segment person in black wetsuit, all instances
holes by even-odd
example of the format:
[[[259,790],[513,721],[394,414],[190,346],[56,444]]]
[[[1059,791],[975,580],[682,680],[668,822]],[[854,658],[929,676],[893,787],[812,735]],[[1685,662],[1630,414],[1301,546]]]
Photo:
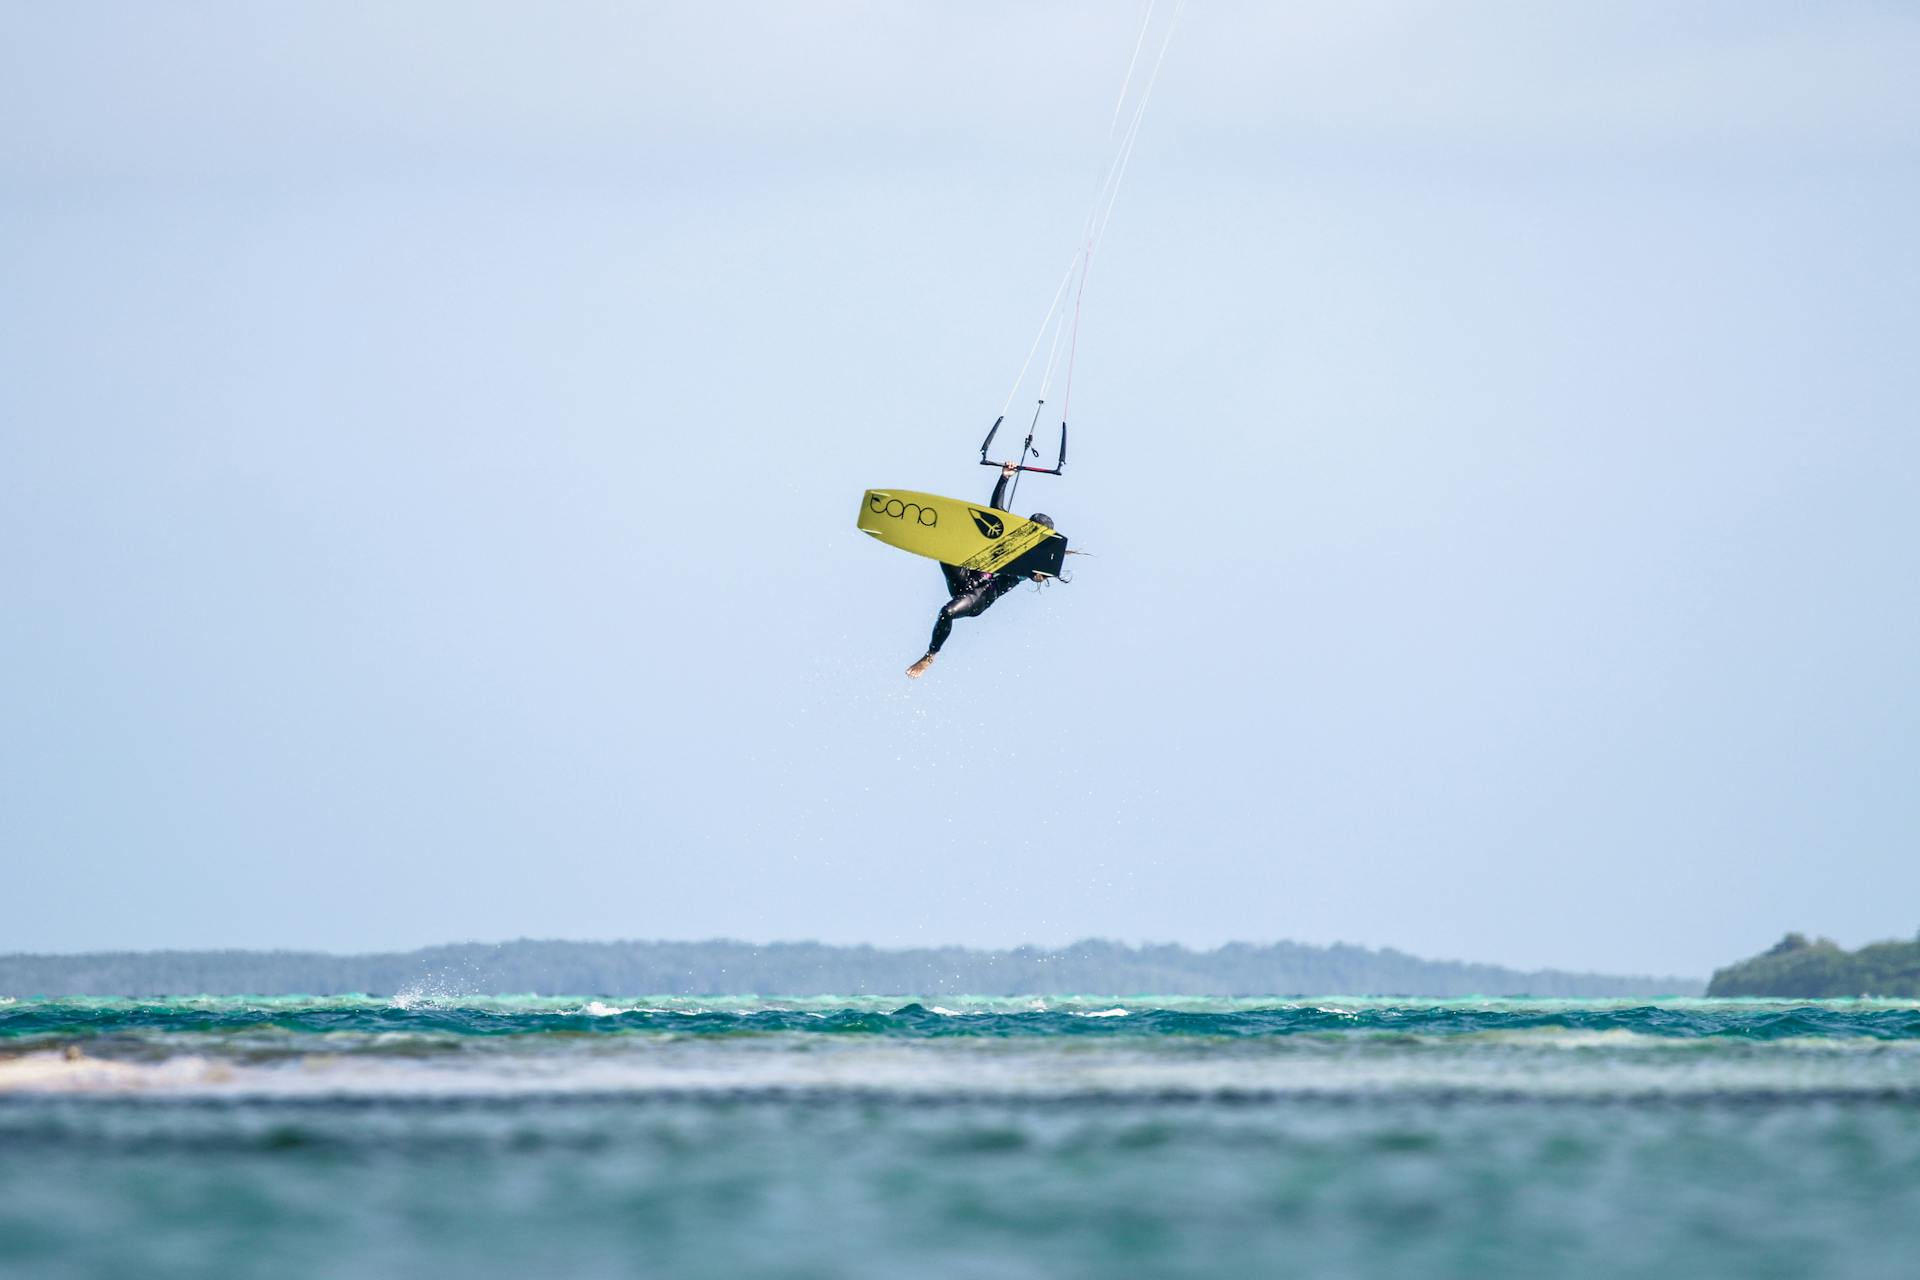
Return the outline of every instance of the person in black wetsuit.
[[[937,613],[928,652],[907,669],[908,677],[918,678],[929,668],[949,635],[955,618],[977,616],[1020,583],[1020,575],[976,570],[940,563],[951,599]],[[1004,510],[1003,504],[1010,481],[1017,473],[1016,464],[1008,463],[1003,466],[989,503],[993,509]],[[1054,527],[1053,519],[1043,513],[1033,513],[1029,519],[1050,529]]]

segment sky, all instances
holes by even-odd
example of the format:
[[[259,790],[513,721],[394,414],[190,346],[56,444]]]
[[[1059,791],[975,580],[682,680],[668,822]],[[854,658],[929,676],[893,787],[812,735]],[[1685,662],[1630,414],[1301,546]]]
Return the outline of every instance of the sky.
[[[1702,976],[1799,928],[1854,945],[1920,928],[1920,443],[1920,10],[1907,3],[1186,3],[1084,294],[1065,476],[1026,478],[1019,493],[1086,551],[1070,583],[1020,589],[957,630],[925,680],[904,679],[944,595],[937,568],[854,531],[868,486],[987,496],[977,455],[1077,243],[1145,8],[1134,4],[0,3],[0,951],[279,946],[351,951],[513,937],[814,939],[882,945],[1335,940],[1510,965]]]

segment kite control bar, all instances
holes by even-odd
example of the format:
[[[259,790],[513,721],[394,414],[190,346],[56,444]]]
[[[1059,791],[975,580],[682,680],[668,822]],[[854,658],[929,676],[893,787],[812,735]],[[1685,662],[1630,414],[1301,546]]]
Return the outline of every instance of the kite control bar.
[[[1016,466],[1016,470],[1060,476],[1064,466],[1067,441],[1067,423],[1062,420],[1059,449],[1055,466],[1050,469],[1027,465],[1025,461],[1028,456],[1039,458],[1039,453],[1032,446],[1040,410],[1045,404],[1041,401],[1036,411],[1020,453],[1020,461]],[[1003,414],[994,423],[980,449],[980,464],[986,466],[999,466],[1004,465],[988,459],[987,453],[1004,418]]]

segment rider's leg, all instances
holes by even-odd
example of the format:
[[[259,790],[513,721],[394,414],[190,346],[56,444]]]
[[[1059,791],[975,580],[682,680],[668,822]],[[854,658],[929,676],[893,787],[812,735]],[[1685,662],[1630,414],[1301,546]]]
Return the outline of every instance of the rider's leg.
[[[937,654],[949,636],[954,618],[978,616],[992,603],[992,597],[984,587],[954,595],[941,609],[936,618],[928,651],[930,655]]]

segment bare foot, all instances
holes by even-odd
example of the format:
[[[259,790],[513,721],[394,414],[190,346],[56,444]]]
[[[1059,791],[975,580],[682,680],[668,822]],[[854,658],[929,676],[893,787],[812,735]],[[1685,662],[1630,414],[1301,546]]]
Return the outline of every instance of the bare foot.
[[[934,654],[927,654],[906,669],[906,675],[911,678],[918,678],[924,674],[934,662]]]

